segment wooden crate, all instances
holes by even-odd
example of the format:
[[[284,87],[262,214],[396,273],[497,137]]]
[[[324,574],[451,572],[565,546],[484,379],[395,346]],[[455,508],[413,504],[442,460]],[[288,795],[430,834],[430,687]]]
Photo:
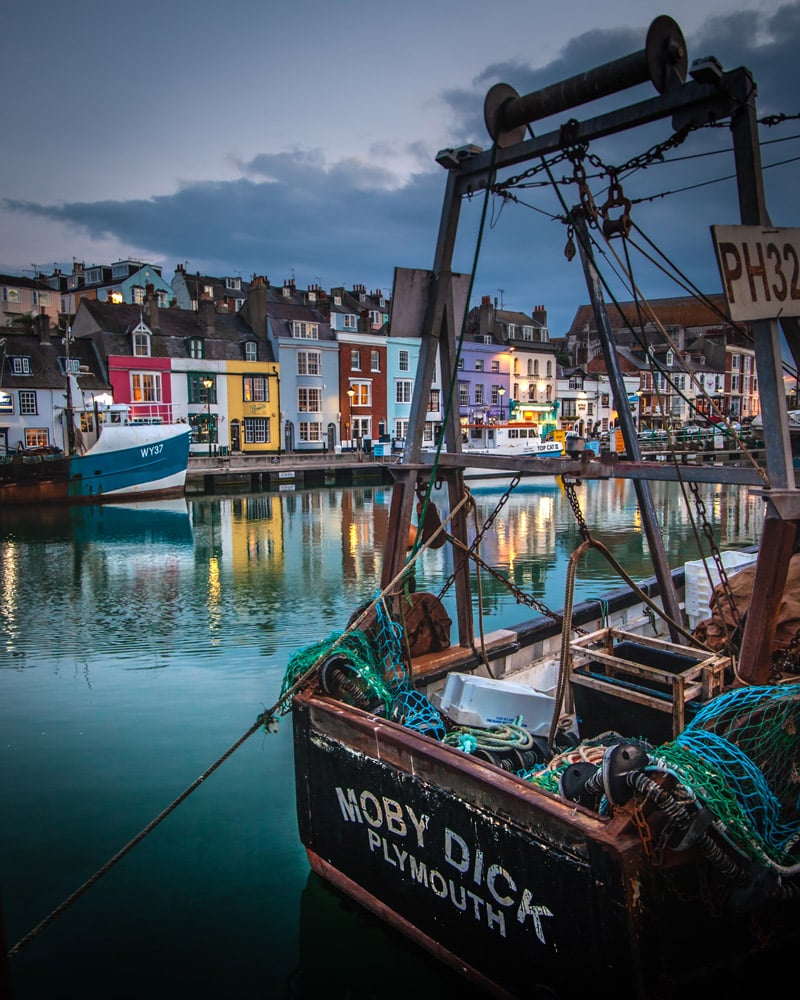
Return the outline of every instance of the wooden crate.
[[[657,713],[653,729],[657,736],[674,739],[687,724],[687,706],[697,707],[723,691],[725,670],[731,665],[729,657],[614,628],[605,628],[571,642],[571,659],[570,684],[576,706],[591,704],[592,699],[585,696],[588,691],[598,692],[596,703],[627,702],[641,710],[630,714],[644,726],[651,713]],[[598,712],[598,719],[605,719],[608,713]],[[667,724],[666,714],[671,716],[671,727]]]

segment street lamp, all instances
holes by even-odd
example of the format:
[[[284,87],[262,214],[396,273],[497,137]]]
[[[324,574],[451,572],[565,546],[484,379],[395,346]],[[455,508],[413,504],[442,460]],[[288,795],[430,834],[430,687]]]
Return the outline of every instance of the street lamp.
[[[213,385],[213,380],[207,377],[202,380],[202,383],[206,390],[207,398],[207,425],[208,447],[208,455],[210,459],[212,454],[211,431],[211,388]]]
[[[355,391],[351,388],[347,390],[347,395],[349,399],[349,408],[348,413],[349,419],[348,424],[350,440],[349,446],[352,451],[353,445],[353,438],[350,436],[353,432],[353,422],[352,413],[353,399],[355,395]]]
[[[498,394],[500,398],[501,422],[505,421],[504,420],[504,406],[503,399],[506,391],[502,386],[498,390]]]

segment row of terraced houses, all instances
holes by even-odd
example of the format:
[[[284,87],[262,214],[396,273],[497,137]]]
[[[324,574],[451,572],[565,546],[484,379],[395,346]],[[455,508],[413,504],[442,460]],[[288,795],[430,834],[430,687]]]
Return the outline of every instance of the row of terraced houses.
[[[184,420],[192,426],[194,454],[402,448],[407,426],[422,332],[405,317],[392,317],[391,302],[399,281],[424,279],[424,272],[396,272],[394,289],[297,287],[292,278],[274,287],[266,277],[209,277],[178,266],[169,284],[158,265],[122,259],[110,265],[87,267],[76,262],[72,272],[0,277],[0,454],[19,447],[63,447],[57,414],[65,406],[65,373],[76,373],[85,398],[129,404],[135,420]],[[536,421],[543,435],[553,429],[598,435],[616,425],[617,418],[591,309],[580,305],[568,332],[552,337],[544,305],[527,313],[512,311],[486,296],[467,313],[455,387],[465,441],[483,425],[510,419]],[[639,428],[676,427],[710,412],[740,421],[760,412],[753,350],[746,338],[724,319],[722,296],[710,296],[704,304],[684,297],[650,303],[654,319],[636,336],[637,307],[624,302],[609,314],[631,409]],[[438,377],[429,398],[425,437],[433,445],[446,404]]]

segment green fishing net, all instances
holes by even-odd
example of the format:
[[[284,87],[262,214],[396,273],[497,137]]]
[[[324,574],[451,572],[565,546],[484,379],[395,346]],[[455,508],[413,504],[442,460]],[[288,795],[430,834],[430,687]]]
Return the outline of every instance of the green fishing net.
[[[727,834],[745,852],[765,864],[785,868],[800,864],[800,684],[740,688],[716,698],[701,709],[690,724],[674,741],[658,747],[654,756],[702,801],[725,826]]]
[[[413,687],[409,679],[402,654],[403,628],[388,612],[381,600],[375,606],[375,619],[367,632],[355,627],[340,633],[334,632],[325,639],[294,654],[287,665],[283,680],[280,700],[282,715],[290,710],[293,693],[302,682],[319,673],[324,688],[328,679],[335,681],[337,694],[347,703],[382,715],[437,740],[443,739],[446,729],[440,714],[427,698]]]

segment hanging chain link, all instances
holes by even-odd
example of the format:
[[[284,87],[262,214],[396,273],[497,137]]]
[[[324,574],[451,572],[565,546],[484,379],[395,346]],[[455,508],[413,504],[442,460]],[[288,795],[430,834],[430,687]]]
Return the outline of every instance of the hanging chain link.
[[[713,529],[706,515],[706,507],[700,495],[697,483],[691,482],[689,487],[693,496],[695,508],[703,533],[708,541],[711,553],[718,571],[720,579],[720,585],[729,604],[732,616],[737,629],[741,629],[741,618],[722,559],[720,551],[717,545]]]
[[[582,538],[588,539],[590,535],[589,529],[585,520],[576,491],[577,480],[562,476],[566,496],[574,514]]]
[[[527,606],[558,623],[562,623],[562,617],[537,598],[521,589],[512,581],[482,559],[478,553],[481,542],[508,501],[512,492],[520,482],[520,476],[516,474],[511,481],[507,490],[500,498],[494,509],[486,519],[468,548],[463,550],[461,558],[471,559],[513,595],[518,603]],[[437,596],[441,600],[454,583],[460,562],[441,587]],[[471,509],[475,505],[472,497],[465,510]],[[453,536],[448,532],[449,541],[454,542]],[[585,631],[576,627],[575,631],[583,632]]]

